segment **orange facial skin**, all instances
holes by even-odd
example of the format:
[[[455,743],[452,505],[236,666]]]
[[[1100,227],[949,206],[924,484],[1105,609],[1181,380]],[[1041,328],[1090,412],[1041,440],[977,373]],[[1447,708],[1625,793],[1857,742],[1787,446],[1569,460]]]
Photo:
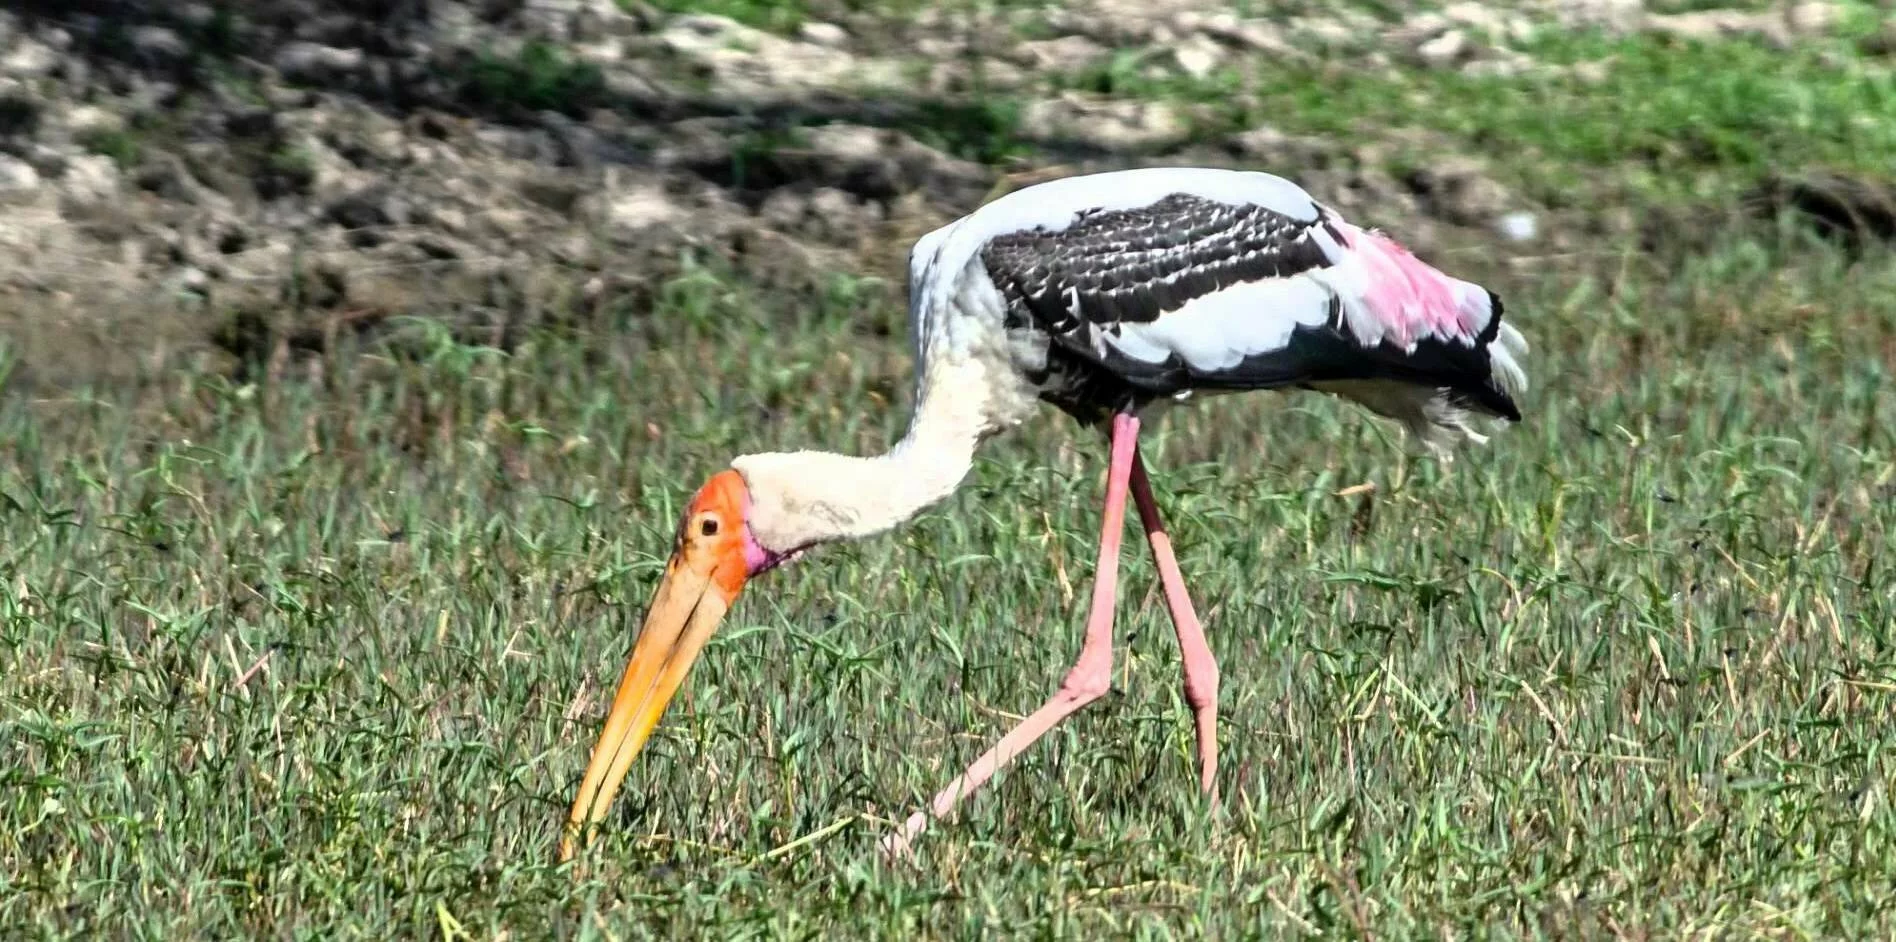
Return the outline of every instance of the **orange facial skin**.
[[[732,469],[715,474],[693,497],[681,524],[676,547],[649,609],[573,805],[559,851],[559,860],[569,860],[582,833],[590,841],[590,829],[604,816],[638,752],[642,749],[683,679],[751,575],[774,566],[784,558],[757,546],[745,521],[751,499],[742,476]]]

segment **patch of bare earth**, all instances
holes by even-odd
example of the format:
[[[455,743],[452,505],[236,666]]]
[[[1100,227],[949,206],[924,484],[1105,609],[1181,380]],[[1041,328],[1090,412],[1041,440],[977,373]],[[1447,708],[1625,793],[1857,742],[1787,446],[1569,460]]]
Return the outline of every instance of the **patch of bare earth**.
[[[285,364],[408,313],[444,318],[467,338],[505,346],[536,318],[639,317],[651,290],[690,256],[721,261],[793,296],[835,271],[878,276],[899,292],[912,239],[1003,190],[1054,175],[1143,164],[1194,163],[1276,170],[1368,223],[1397,227],[1422,251],[1448,244],[1560,245],[1560,228],[1497,182],[1480,156],[1448,152],[1426,172],[1391,173],[1388,157],[1402,136],[1344,140],[1296,136],[1267,125],[1207,135],[1193,105],[1056,88],[1044,78],[1091,69],[1127,50],[1141,51],[1145,68],[1197,78],[1246,60],[1346,56],[1365,67],[1512,73],[1537,67],[1513,46],[1534,29],[1570,23],[1699,35],[1755,30],[1774,36],[1827,27],[1829,5],[1805,2],[1772,14],[1658,16],[1627,0],[1569,0],[1519,9],[1464,2],[1390,22],[1354,12],[1242,18],[1220,4],[1106,0],[979,15],[936,11],[900,21],[847,12],[781,36],[708,14],[667,15],[609,0],[519,0],[377,4],[279,0],[227,6],[88,0],[18,4],[0,13],[0,333],[16,355],[15,383],[60,386],[153,374],[179,365],[242,371]],[[998,100],[1018,104],[1010,125],[984,126]]]

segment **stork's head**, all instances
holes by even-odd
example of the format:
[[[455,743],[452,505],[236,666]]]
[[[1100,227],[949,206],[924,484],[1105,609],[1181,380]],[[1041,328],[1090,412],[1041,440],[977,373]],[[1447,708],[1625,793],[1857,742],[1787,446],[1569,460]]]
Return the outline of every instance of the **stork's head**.
[[[962,473],[951,468],[940,486],[930,485],[929,469],[813,451],[740,455],[729,469],[714,475],[691,499],[679,528],[675,548],[651,604],[573,806],[559,853],[562,860],[571,857],[574,837],[604,816],[625,776],[695,660],[749,579],[825,542],[870,536],[913,514],[918,507],[951,489]]]
[[[752,496],[744,478],[737,470],[725,470],[713,476],[691,499],[679,527],[675,547],[646,616],[574,804],[560,850],[562,861],[572,854],[574,837],[604,815],[626,774],[699,654],[749,579],[788,558],[759,544],[751,530]]]

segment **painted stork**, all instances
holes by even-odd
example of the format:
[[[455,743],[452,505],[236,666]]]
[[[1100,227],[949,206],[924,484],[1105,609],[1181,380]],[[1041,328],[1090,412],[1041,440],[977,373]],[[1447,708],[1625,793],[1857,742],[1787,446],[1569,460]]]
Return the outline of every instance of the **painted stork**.
[[[1519,421],[1527,344],[1490,290],[1439,272],[1381,233],[1353,226],[1292,182],[1266,173],[1194,168],[1152,168],[1073,176],[1020,189],[922,237],[909,254],[910,317],[918,368],[912,418],[905,436],[883,456],[859,457],[814,451],[744,455],[716,474],[694,495],[569,815],[559,859],[571,858],[574,839],[597,823],[690,667],[748,580],[824,543],[881,534],[951,495],[969,471],[977,445],[1020,423],[1043,401],[1107,433],[1110,454],[1097,567],[1081,652],[1058,690],[885,840],[883,849],[904,854],[932,816],[943,817],[1037,739],[1109,689],[1117,565],[1128,493],[1138,511],[1182,652],[1184,696],[1194,713],[1200,787],[1216,800],[1218,672],[1158,513],[1136,440],[1151,407],[1205,393],[1292,387],[1337,394],[1402,423],[1428,451],[1442,455],[1458,440],[1486,441],[1473,424]]]

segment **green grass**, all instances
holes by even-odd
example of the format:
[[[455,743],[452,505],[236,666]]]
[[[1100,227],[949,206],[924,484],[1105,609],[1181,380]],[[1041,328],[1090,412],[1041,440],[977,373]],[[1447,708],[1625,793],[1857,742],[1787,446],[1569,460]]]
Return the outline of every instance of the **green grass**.
[[[560,47],[535,40],[511,55],[482,52],[471,58],[463,67],[460,83],[464,99],[477,107],[503,112],[526,113],[543,110],[557,110],[577,115],[604,102],[607,96],[604,76],[596,65],[571,58]]]
[[[1896,144],[1896,68],[1853,54],[1852,43],[1876,24],[1874,12],[1852,8],[1838,34],[1781,51],[1760,41],[1685,42],[1649,35],[1618,37],[1544,29],[1519,49],[1546,68],[1516,76],[1470,75],[1451,70],[1376,69],[1348,57],[1302,63],[1260,56],[1237,60],[1213,75],[1198,79],[1164,70],[1164,49],[1122,51],[1106,61],[1053,79],[1053,84],[1123,98],[1170,100],[1192,106],[1205,139],[1263,124],[1288,132],[1369,143],[1409,133],[1396,158],[1423,162],[1448,151],[1489,156],[1500,174],[1539,202],[1554,205],[1584,204],[1606,184],[1633,190],[1646,200],[1672,202],[1728,199],[1774,167],[1814,164],[1887,175]]]
[[[81,142],[88,152],[110,158],[122,168],[136,167],[142,155],[142,146],[135,134],[122,130],[102,129],[85,133]]]
[[[1143,555],[1128,554],[1119,693],[1084,714],[923,843],[919,870],[878,870],[874,839],[1053,687],[1077,646],[1101,472],[1097,444],[1050,416],[987,449],[961,496],[892,536],[825,550],[752,585],[654,741],[581,880],[549,863],[561,817],[688,490],[738,451],[810,445],[869,452],[900,432],[907,341],[863,336],[861,307],[894,302],[848,281],[820,302],[786,311],[727,276],[697,271],[670,285],[650,319],[539,338],[506,357],[417,326],[382,350],[330,362],[325,380],[235,387],[209,376],[180,375],[141,389],[6,402],[0,423],[14,456],[0,476],[1,650],[0,921],[28,933],[445,936],[844,936],[1264,934],[1570,936],[1592,929],[1866,936],[1890,929],[1892,656],[1896,271],[1755,233],[1667,269],[1627,256],[1531,279],[1489,272],[1536,343],[1529,421],[1451,468],[1403,459],[1388,427],[1315,396],[1232,398],[1173,416],[1151,442],[1163,498],[1224,670],[1225,815],[1202,820],[1170,635]],[[1335,491],[1375,482],[1374,504]]]
[[[1468,149],[1500,156],[1501,162],[1539,171],[1538,185],[1544,192],[1572,186],[1571,174],[1604,168],[1629,176],[1660,196],[1704,199],[1730,196],[1729,184],[1748,185],[1768,168],[1808,162],[1886,173],[1889,165],[1877,155],[1896,151],[1896,72],[1852,59],[1838,66],[1831,44],[1810,44],[1787,53],[1754,42],[1676,43],[1648,37],[1621,39],[1560,37],[1528,46],[1528,54],[1555,66],[1601,63],[1601,79],[1593,80],[1568,72],[1542,78],[1469,77],[1450,72],[1417,73],[1413,87],[1391,89],[1388,83],[1331,76],[1320,106],[1309,83],[1285,75],[1261,89],[1269,112],[1288,101],[1308,117],[1308,130],[1335,133],[1376,125],[1417,124],[1458,138]]]

